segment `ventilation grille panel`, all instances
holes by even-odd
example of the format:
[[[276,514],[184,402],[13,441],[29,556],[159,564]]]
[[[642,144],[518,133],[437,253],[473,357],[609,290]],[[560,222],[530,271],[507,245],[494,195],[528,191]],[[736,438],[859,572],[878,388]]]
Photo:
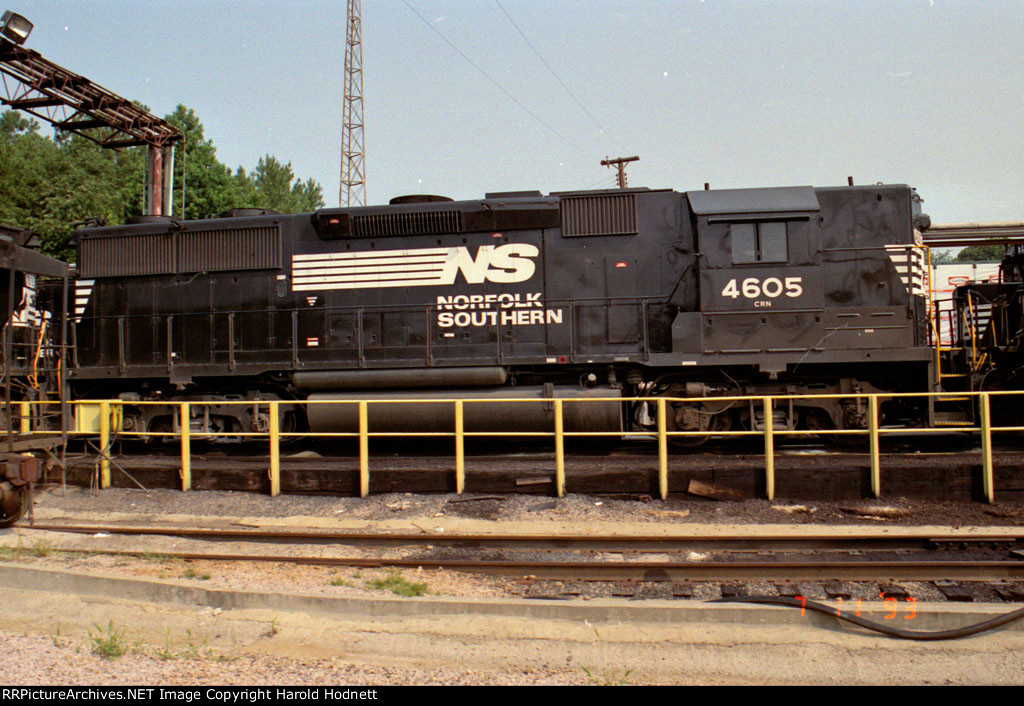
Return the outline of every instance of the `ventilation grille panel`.
[[[456,233],[462,232],[462,214],[458,211],[439,211],[396,213],[384,213],[353,216],[354,237],[404,236],[409,235]]]
[[[561,202],[561,214],[562,236],[567,237],[610,235],[637,235],[635,194],[600,194],[602,195],[562,197]]]
[[[82,240],[80,250],[79,265],[82,277],[86,278],[160,274],[174,271],[175,259],[174,236],[168,233],[160,234],[132,235],[117,237]]]
[[[281,267],[281,240],[280,225],[275,225],[196,231],[126,235],[85,239],[81,241],[79,254],[81,277],[86,278],[155,275],[234,270],[275,269]]]
[[[222,229],[213,231],[183,232],[178,235],[178,271],[185,273],[192,272],[281,268],[280,227],[268,226]]]

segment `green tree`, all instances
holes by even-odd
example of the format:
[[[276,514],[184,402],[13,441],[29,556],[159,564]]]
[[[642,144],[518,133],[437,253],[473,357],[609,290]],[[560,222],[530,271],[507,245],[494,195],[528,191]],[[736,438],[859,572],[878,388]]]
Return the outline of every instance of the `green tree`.
[[[40,234],[44,252],[72,260],[74,253],[69,243],[75,226],[88,218],[97,218],[111,225],[122,224],[130,217],[142,212],[141,195],[145,173],[145,152],[143,148],[132,148],[121,151],[105,150],[88,140],[75,134],[58,139],[58,157],[49,177],[48,187],[40,190],[40,208],[23,225]]]
[[[240,165],[234,173],[216,158],[216,147],[205,135],[201,122],[193,110],[179,104],[174,112],[166,117],[167,121],[182,130],[185,135],[185,157],[177,156],[175,163],[175,213],[180,215],[182,179],[185,178],[186,218],[190,220],[215,217],[225,211],[235,208],[254,207],[271,209],[286,213],[314,210],[323,205],[322,189],[318,183],[311,179],[301,182],[296,179],[290,163],[284,164],[268,153],[250,174]]]
[[[53,138],[41,134],[39,124],[15,111],[0,112],[0,221],[38,232],[46,253],[73,260],[74,253],[69,244],[76,225],[90,218],[98,218],[113,226],[125,223],[131,217],[145,212],[147,147],[106,150],[84,137],[57,132]],[[180,218],[182,209],[181,188],[185,185],[185,218],[208,219],[234,207],[259,206],[285,212],[309,211],[323,206],[322,189],[313,179],[296,180],[291,167],[268,154],[251,174],[240,166],[234,173],[217,159],[213,142],[205,137],[202,124],[192,109],[180,104],[166,119],[185,133],[184,151],[177,149],[174,167],[174,214]]]
[[[229,169],[217,159],[215,145],[205,137],[202,124],[192,109],[179,104],[174,113],[166,116],[167,121],[181,130],[185,136],[183,157],[179,146],[175,162],[175,186],[174,209],[176,215],[181,215],[181,191],[184,184],[185,190],[185,219],[215,218],[221,212],[244,204],[244,196]]]
[[[1001,245],[978,245],[963,248],[956,256],[956,261],[961,262],[965,262],[996,261],[1001,260],[1005,252],[1005,247]]]
[[[37,208],[37,197],[47,187],[48,177],[57,159],[57,147],[53,142],[40,135],[38,124],[11,110],[0,114],[0,221],[13,225],[24,226]]]
[[[296,212],[306,212],[316,210],[324,206],[323,191],[321,185],[311,178],[303,182],[296,182],[292,190],[293,196],[295,200]]]
[[[296,179],[290,163],[283,164],[273,156],[268,154],[260,160],[250,179],[254,188],[255,206],[274,210],[285,213],[295,213],[315,210],[323,205],[322,187],[315,180],[309,179],[304,182]]]
[[[51,139],[40,134],[38,123],[12,111],[0,114],[0,220],[35,231],[40,235],[44,252],[69,259],[73,256],[69,243],[75,224],[89,217],[100,218],[109,223],[121,223],[132,214],[141,210],[141,205],[132,195],[140,191],[144,172],[144,157],[138,148],[119,151],[105,150],[87,139],[74,135],[64,135]]]

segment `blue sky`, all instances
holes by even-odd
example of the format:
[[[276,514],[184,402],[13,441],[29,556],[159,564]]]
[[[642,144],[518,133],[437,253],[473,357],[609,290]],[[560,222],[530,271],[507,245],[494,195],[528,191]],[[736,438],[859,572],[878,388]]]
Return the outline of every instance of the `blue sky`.
[[[859,183],[907,183],[917,187],[935,222],[1024,220],[1024,0],[587,0],[407,0],[363,0],[363,47],[368,201],[379,204],[398,194],[433,193],[475,199],[487,191],[534,189],[549,191],[614,185],[612,171],[598,164],[604,156],[641,155],[628,171],[631,186],[694,188],[844,184],[849,174]],[[6,0],[0,8],[20,12],[36,24],[26,46],[163,116],[181,102],[196,110],[225,164],[251,169],[266,152],[291,162],[297,175],[320,181],[329,205],[337,204],[345,28],[345,1],[125,0]],[[569,95],[509,21],[502,6],[585,108]],[[491,77],[490,81],[439,37],[434,28]]]

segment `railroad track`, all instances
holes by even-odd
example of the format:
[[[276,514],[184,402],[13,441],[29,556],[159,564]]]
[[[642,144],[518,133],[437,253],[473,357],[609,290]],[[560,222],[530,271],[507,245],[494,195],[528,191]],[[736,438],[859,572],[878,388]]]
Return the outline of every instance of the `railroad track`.
[[[168,536],[215,541],[239,541],[292,544],[333,544],[353,546],[453,546],[457,547],[550,550],[663,552],[668,551],[805,551],[809,550],[852,551],[900,551],[948,548],[986,547],[1013,550],[1024,549],[1024,533],[925,534],[879,535],[712,535],[576,535],[474,534],[384,533],[326,531],[267,530],[258,528],[201,528],[176,526],[82,525],[66,523],[35,523],[31,529],[86,534],[109,534],[147,536]]]
[[[575,536],[387,534],[166,527],[135,527],[102,525],[36,524],[33,529],[91,535],[170,536],[195,540],[202,544],[228,541],[258,544],[259,551],[238,552],[186,551],[160,552],[185,560],[282,562],[328,566],[409,569],[442,569],[515,578],[567,581],[816,581],[831,580],[850,581],[933,580],[994,581],[1024,579],[1024,534],[861,536],[621,536]],[[267,544],[310,545],[355,548],[399,548],[407,550],[407,556],[349,556],[269,553],[264,550]],[[153,553],[141,550],[101,549],[96,553],[131,556]]]

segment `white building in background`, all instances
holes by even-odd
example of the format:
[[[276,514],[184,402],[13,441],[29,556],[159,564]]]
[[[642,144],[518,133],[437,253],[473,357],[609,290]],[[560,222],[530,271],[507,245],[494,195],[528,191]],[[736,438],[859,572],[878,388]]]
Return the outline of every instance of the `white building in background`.
[[[999,282],[999,261],[992,262],[962,263],[946,263],[933,266],[931,289],[932,301],[939,302],[939,326],[940,338],[944,345],[951,343],[948,312],[952,311],[952,295],[955,287],[973,282]]]

